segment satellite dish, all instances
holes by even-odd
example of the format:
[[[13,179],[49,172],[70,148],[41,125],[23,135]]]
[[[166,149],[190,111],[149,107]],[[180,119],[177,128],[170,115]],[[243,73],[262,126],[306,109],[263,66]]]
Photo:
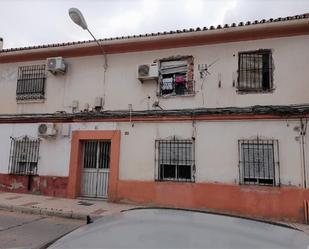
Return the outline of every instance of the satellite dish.
[[[81,12],[81,11],[76,8],[70,8],[69,11],[69,15],[72,20],[72,21],[85,30],[89,29],[88,28],[87,24],[84,18],[82,13]]]

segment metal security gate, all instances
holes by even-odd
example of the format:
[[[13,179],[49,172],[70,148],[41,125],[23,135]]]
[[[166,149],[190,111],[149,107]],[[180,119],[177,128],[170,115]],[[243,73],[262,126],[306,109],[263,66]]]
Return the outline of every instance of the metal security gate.
[[[108,141],[92,140],[94,141],[85,141],[83,147],[83,168],[82,177],[81,196],[88,197],[107,198],[108,188],[109,169],[110,153],[110,142]]]

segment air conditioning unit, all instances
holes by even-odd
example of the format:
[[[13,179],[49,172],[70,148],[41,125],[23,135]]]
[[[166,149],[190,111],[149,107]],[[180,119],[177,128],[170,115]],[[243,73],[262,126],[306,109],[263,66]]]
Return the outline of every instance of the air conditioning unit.
[[[47,63],[47,70],[54,74],[60,73],[64,74],[66,71],[66,65],[63,58],[61,57],[50,57],[52,58],[47,58],[46,65]]]
[[[38,136],[43,137],[52,137],[57,135],[57,129],[55,128],[55,124],[51,123],[45,123],[43,124],[39,124],[38,129]]]
[[[143,64],[138,66],[138,79],[142,82],[148,80],[152,80],[157,79],[159,75],[158,65],[157,63],[153,63],[151,64]]]

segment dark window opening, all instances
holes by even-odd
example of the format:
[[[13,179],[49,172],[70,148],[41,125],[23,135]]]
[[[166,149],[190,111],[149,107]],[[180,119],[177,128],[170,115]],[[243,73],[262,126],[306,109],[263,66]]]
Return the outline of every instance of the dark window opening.
[[[19,175],[37,175],[38,162],[39,156],[39,150],[40,140],[35,138],[31,138],[27,136],[17,138],[11,138],[10,158],[9,161],[9,173]]]
[[[156,140],[156,147],[157,173],[156,180],[165,181],[186,181],[193,182],[194,180],[195,167],[194,164],[194,144],[192,140]]]
[[[164,96],[165,95],[183,95],[190,94],[194,93],[193,74],[193,56],[187,57],[182,57],[178,59],[168,59],[160,61],[160,71],[159,69],[160,77],[159,83],[160,85],[160,95]]]
[[[280,185],[279,168],[279,148],[277,140],[269,140],[261,139],[257,138],[256,140],[239,140],[239,160],[240,182],[242,184],[274,185],[272,186]]]
[[[176,165],[162,164],[160,164],[160,179],[174,178],[178,177],[176,175]]]
[[[190,180],[192,177],[191,166],[178,165],[160,164],[160,179],[179,179]]]
[[[45,64],[41,65],[39,65],[25,66],[19,67],[18,72],[17,84],[16,93],[16,99],[19,100],[35,100],[44,99],[45,91],[45,85],[46,75]]]
[[[191,177],[192,172],[191,170],[191,166],[180,166],[182,167],[178,167],[178,173],[177,177],[181,179],[191,179],[192,175]]]
[[[249,91],[256,92],[260,91],[265,92],[273,90],[273,66],[272,55],[271,50],[256,50],[258,51],[242,52],[239,53],[238,78],[238,91],[251,92]]]

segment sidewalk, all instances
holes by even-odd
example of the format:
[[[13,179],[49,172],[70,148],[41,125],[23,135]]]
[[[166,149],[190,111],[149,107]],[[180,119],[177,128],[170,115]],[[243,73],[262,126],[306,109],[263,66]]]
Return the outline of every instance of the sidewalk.
[[[0,192],[0,209],[4,210],[21,212],[33,214],[37,214],[79,219],[86,219],[87,216],[94,218],[111,214],[136,207],[138,207],[134,205],[111,203],[103,200],[75,199],[60,198],[40,195],[22,194],[16,193]]]
[[[24,194],[4,192],[0,192],[0,209],[4,210],[21,212],[33,214],[37,214],[77,219],[84,219],[88,216],[95,218],[116,213],[133,208],[140,207],[142,206],[127,204],[111,203],[103,200],[83,199],[74,199],[62,198],[39,195]],[[289,226],[302,231],[309,235],[309,226],[304,224],[275,221],[275,223]]]

